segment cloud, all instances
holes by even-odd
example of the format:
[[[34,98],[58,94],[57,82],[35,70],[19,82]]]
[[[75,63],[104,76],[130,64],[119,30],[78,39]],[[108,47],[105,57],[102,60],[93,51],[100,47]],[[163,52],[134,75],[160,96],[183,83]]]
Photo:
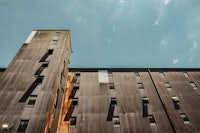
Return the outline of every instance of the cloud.
[[[160,2],[160,0],[159,1],[155,0],[156,4],[159,6],[158,13],[159,11],[159,14],[154,22],[153,26],[155,26],[159,25],[160,22],[162,17],[163,17],[164,12],[165,10],[165,6],[167,6],[170,2],[172,0],[163,0],[161,3]],[[161,4],[158,4],[156,3],[159,3]]]
[[[162,40],[160,44],[162,45],[160,46],[167,46],[168,45],[168,41],[164,40]]]
[[[195,41],[193,41],[193,47],[195,50],[198,46],[197,42]]]
[[[194,59],[194,57],[190,57],[189,61],[193,61]]]
[[[164,0],[164,4],[167,5],[169,4],[170,0]]]
[[[180,61],[178,59],[174,59],[173,62],[173,64],[176,64]]]

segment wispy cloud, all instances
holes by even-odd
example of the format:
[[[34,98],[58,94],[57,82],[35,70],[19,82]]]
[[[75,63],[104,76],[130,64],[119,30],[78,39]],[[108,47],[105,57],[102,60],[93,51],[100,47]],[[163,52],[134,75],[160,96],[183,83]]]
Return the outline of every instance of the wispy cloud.
[[[174,65],[178,63],[180,61],[177,59],[173,59],[173,63]]]
[[[160,7],[159,8],[158,10],[159,14],[154,22],[153,26],[155,26],[159,25],[160,22],[163,16],[165,10],[165,6],[167,6],[169,4],[171,0],[162,0],[160,4],[160,0],[159,1],[155,0],[156,4]]]
[[[163,39],[160,44],[162,46],[167,46],[168,45],[168,41],[167,41]]]
[[[193,41],[193,47],[195,50],[198,46],[197,42],[195,41]]]

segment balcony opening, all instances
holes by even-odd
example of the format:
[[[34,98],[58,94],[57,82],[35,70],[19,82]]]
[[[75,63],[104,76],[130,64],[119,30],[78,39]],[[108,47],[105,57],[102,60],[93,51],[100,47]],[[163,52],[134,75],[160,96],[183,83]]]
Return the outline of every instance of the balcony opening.
[[[30,106],[34,106],[37,98],[37,95],[32,95],[29,97],[28,104],[26,105]]]
[[[113,127],[120,127],[120,121],[119,116],[113,116],[112,120],[113,122]]]
[[[143,113],[143,117],[147,117],[148,115],[148,109],[149,99],[147,97],[143,97],[142,99]]]
[[[71,117],[70,120],[70,127],[76,127],[76,117]]]
[[[113,116],[114,112],[115,106],[117,103],[117,102],[116,98],[111,98],[109,109],[107,119],[107,121],[112,121]]]
[[[156,122],[153,115],[148,115],[148,117],[150,125],[155,125],[156,123]]]

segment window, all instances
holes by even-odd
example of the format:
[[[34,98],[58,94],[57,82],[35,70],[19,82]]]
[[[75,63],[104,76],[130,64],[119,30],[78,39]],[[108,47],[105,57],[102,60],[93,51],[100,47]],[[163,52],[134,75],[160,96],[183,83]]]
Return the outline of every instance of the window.
[[[117,103],[117,102],[116,98],[111,98],[111,100],[109,108],[108,116],[107,117],[107,121],[112,121],[113,116],[114,112],[115,106]]]
[[[108,71],[108,76],[113,76],[112,71]]]
[[[76,117],[71,117],[70,120],[70,127],[76,127]]]
[[[185,113],[181,113],[180,115],[183,120],[185,124],[189,124],[190,122],[188,118]]]
[[[180,104],[179,106],[180,103],[178,97],[171,97],[173,101],[174,107],[176,110],[180,109]]]
[[[166,81],[165,86],[167,89],[167,90],[171,90],[171,87],[168,81],[167,83]]]
[[[52,45],[56,45],[58,41],[59,40],[52,40],[51,43]]]
[[[17,133],[25,133],[27,127],[29,122],[29,120],[21,120],[19,126],[17,130]]]
[[[73,106],[77,106],[78,104],[78,98],[74,98],[73,100],[72,98],[72,104]]]
[[[143,117],[147,117],[148,115],[148,109],[149,99],[147,97],[143,97],[142,99],[143,113]]]
[[[71,99],[73,99],[75,96],[78,89],[79,91],[79,86],[74,86],[69,97]]]
[[[39,84],[43,82],[43,80],[44,76],[38,76],[36,80],[35,79],[35,84]]]
[[[120,127],[120,123],[119,116],[113,116],[112,120],[113,122],[113,127]]]
[[[57,31],[56,33],[55,31],[55,36],[59,36],[60,34],[61,33]]]
[[[111,83],[109,86],[109,89],[115,89],[114,84],[115,83]]]
[[[37,95],[31,95],[29,98],[29,100],[27,105],[34,106],[34,105],[36,101]]]
[[[193,88],[194,89],[198,89],[195,83],[194,82],[190,82],[190,83]]]
[[[148,115],[148,120],[149,118],[150,125],[155,125],[156,123],[156,122],[153,115]]]
[[[39,62],[44,62],[47,58],[49,55],[53,54],[53,49],[49,49],[45,54],[40,60]]]
[[[80,72],[76,72],[75,74],[76,76],[80,76]]]
[[[38,69],[35,73],[34,75],[39,76],[42,72],[44,69],[48,67],[48,62],[44,62]]]
[[[134,72],[134,76],[139,77],[139,73],[138,72]]]
[[[165,77],[165,76],[164,72],[159,72],[160,77]]]
[[[143,84],[142,83],[138,83],[138,88],[142,90],[144,89]]]

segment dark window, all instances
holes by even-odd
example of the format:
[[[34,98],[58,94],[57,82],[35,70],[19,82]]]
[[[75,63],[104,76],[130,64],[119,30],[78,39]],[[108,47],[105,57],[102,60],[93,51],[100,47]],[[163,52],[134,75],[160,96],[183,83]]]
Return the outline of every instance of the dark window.
[[[71,117],[70,120],[70,127],[76,127],[76,117]]]
[[[181,113],[180,115],[183,120],[185,124],[189,124],[190,122],[188,118],[185,113]]]
[[[35,103],[37,98],[37,95],[31,95],[29,98],[28,104],[26,105],[31,105],[32,107]]]
[[[107,120],[108,121],[112,121],[113,116],[114,112],[115,106],[117,103],[117,102],[116,98],[111,98],[111,100],[108,113]]]
[[[76,76],[80,76],[80,72],[76,72],[75,76],[76,74]]]
[[[148,115],[148,109],[149,99],[147,97],[143,97],[142,99],[143,113],[143,117],[147,117]]]
[[[148,115],[148,120],[149,118],[150,125],[155,125],[156,123],[156,122],[153,115]]]
[[[112,71],[108,71],[108,76],[113,76],[113,75]]]
[[[49,49],[45,54],[40,60],[39,62],[44,62],[47,58],[49,55],[53,54],[53,49]]]
[[[72,98],[72,104],[73,106],[77,106],[78,104],[78,98],[74,98],[73,100]]]
[[[71,99],[73,99],[74,98],[77,91],[78,89],[79,91],[79,86],[74,86],[74,88],[73,88],[69,97]]]
[[[114,84],[112,83],[110,84],[109,85],[109,89],[115,89]]]
[[[44,62],[38,69],[34,75],[35,75],[39,76],[45,68],[47,68],[49,63],[48,62]]]
[[[19,126],[17,130],[17,133],[25,133],[27,127],[29,122],[29,120],[21,120]]]
[[[140,76],[138,72],[134,72],[134,76],[139,77]]]
[[[37,78],[28,89],[24,94],[19,101],[20,102],[25,102],[29,97],[34,90],[37,86],[38,84],[42,83],[44,76],[41,76],[37,77]]]
[[[138,88],[142,90],[144,89],[143,84],[142,83],[138,83]]]
[[[174,106],[174,107],[176,110],[180,109],[180,104],[179,106],[180,103],[178,97],[172,97],[173,102]]]

